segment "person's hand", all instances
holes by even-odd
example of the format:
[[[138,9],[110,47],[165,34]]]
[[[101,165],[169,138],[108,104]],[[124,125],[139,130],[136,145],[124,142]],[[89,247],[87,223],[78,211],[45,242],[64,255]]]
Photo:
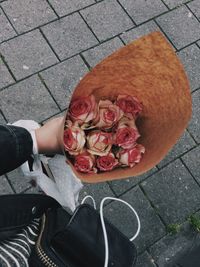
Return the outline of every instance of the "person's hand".
[[[38,150],[39,154],[62,154],[63,148],[63,144],[62,140],[63,130],[64,124],[63,126],[64,118],[65,117],[59,117],[50,120],[41,127],[40,128],[35,130],[36,139],[38,147]]]

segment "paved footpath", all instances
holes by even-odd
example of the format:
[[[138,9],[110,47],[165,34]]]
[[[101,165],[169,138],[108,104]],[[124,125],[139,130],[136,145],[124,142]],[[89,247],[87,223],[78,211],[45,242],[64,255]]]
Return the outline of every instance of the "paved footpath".
[[[200,210],[200,65],[200,0],[187,1],[181,0],[76,0],[0,0],[0,123],[12,122],[21,119],[33,119],[39,122],[44,122],[50,118],[59,115],[66,109],[72,90],[84,74],[102,59],[120,47],[141,36],[155,30],[163,32],[173,46],[184,65],[189,77],[193,101],[193,116],[187,129],[178,143],[164,160],[152,170],[144,175],[126,180],[85,186],[81,197],[90,192],[99,200],[104,196],[118,196],[130,202],[138,211],[142,225],[141,234],[135,242],[139,253],[139,259],[137,267],[161,267],[170,266],[178,255],[189,248],[193,243],[198,233],[193,230],[187,218]],[[115,203],[110,203],[106,208],[106,215],[128,235],[134,232],[134,223],[129,211]],[[26,192],[35,192],[26,179],[21,179],[18,171],[14,171],[1,177],[0,194]],[[180,227],[180,231],[175,234],[168,230],[169,226]]]

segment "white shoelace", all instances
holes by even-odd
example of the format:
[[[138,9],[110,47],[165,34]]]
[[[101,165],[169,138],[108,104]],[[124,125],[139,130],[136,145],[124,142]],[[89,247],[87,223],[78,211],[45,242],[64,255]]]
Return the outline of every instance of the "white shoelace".
[[[116,198],[112,197],[104,197],[101,202],[100,205],[100,216],[103,233],[104,237],[105,251],[105,256],[104,267],[108,267],[109,258],[109,254],[108,239],[103,213],[103,206],[105,201],[108,200],[112,200],[120,202],[128,206],[132,211],[136,217],[138,226],[137,230],[134,236],[130,238],[130,242],[131,241],[135,240],[137,236],[138,236],[140,232],[141,226],[140,220],[138,215],[134,208],[127,202],[121,199]],[[85,197],[84,197],[81,203],[82,205],[86,200],[86,199],[90,198],[92,200],[94,208],[96,209],[96,203],[93,197],[89,195]]]

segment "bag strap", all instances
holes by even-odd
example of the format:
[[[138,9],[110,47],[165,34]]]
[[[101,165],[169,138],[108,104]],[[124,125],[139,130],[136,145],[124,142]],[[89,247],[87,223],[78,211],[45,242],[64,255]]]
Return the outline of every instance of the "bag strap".
[[[137,230],[134,236],[130,238],[130,241],[132,241],[136,239],[140,232],[141,226],[140,220],[138,215],[134,208],[127,202],[121,199],[113,197],[105,197],[101,200],[100,207],[100,217],[103,233],[104,237],[105,249],[105,256],[104,267],[108,267],[109,256],[109,252],[108,239],[103,213],[103,210],[104,202],[108,200],[112,200],[120,202],[124,204],[129,207],[136,217],[138,226]],[[96,210],[96,203],[94,199],[91,195],[87,195],[89,196],[84,197],[81,203],[82,204],[88,199],[90,198],[93,202],[93,205]]]

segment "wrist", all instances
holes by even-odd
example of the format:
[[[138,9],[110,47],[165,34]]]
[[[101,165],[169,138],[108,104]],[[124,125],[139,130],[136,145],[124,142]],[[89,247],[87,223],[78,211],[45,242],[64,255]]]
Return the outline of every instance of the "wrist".
[[[51,120],[45,124],[45,125],[40,128],[35,130],[35,135],[39,154],[48,154],[56,153],[61,154],[63,149],[61,148],[63,147],[62,143],[62,132],[63,132],[62,128],[64,127],[63,124],[63,119],[61,116],[60,118],[56,118]]]

